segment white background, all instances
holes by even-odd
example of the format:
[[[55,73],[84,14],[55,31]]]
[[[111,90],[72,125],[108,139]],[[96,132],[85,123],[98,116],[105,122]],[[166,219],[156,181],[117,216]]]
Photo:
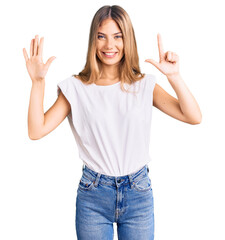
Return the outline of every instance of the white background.
[[[142,72],[155,74],[159,85],[172,95],[177,96],[165,76],[149,63],[144,63],[145,59],[152,58],[158,61],[157,33],[161,34],[165,51],[174,51],[179,55],[181,76],[199,104],[203,116],[201,125],[191,125],[174,119],[155,108],[153,112],[150,152],[153,160],[149,165],[153,188],[155,212],[155,240],[162,240],[213,240],[224,240],[225,202],[224,186],[225,182],[224,169],[225,154],[223,149],[225,129],[224,124],[224,72],[225,60],[224,9],[221,1],[198,1],[194,0],[184,1],[173,0],[141,1],[122,0],[118,1],[89,0],[77,1],[23,0],[17,1],[6,1],[0,8],[1,35],[0,54],[1,91],[0,96],[1,109],[0,128],[1,144],[0,159],[0,239],[4,240],[21,239],[25,240],[76,239],[75,226],[75,206],[76,192],[82,170],[82,162],[79,158],[76,143],[67,119],[59,127],[41,140],[33,141],[28,138],[27,117],[31,85],[31,81],[27,72],[22,50],[25,47],[29,55],[31,39],[37,34],[44,37],[44,62],[52,56],[57,56],[47,72],[44,105],[44,111],[48,110],[57,98],[57,83],[82,70],[85,64],[90,24],[95,12],[104,5],[121,5],[128,13],[134,26]],[[114,223],[115,240],[116,238],[116,227]]]

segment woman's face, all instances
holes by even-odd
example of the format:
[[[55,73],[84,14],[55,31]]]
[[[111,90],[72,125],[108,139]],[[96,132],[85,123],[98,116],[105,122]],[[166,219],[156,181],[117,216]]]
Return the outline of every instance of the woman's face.
[[[106,65],[115,65],[119,63],[122,58],[124,54],[123,45],[123,38],[122,33],[120,29],[115,21],[111,19],[105,19],[101,24],[99,28],[98,29],[97,38],[96,53],[101,62]]]

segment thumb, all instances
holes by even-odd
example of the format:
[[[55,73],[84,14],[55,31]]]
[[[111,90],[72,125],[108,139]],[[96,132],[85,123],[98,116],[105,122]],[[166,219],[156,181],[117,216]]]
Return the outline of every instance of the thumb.
[[[52,57],[48,59],[45,65],[47,66],[48,69],[50,65],[53,61],[54,59],[55,61],[56,57]]]
[[[146,59],[145,62],[148,62],[155,66],[155,67],[159,69],[159,63],[152,59]]]

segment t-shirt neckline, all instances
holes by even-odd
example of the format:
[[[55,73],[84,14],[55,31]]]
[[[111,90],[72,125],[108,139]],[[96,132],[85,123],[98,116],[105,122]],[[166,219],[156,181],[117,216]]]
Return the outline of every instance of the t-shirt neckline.
[[[107,85],[98,85],[94,83],[93,84],[94,86],[99,87],[108,87],[117,85],[122,81],[119,81],[113,84]]]

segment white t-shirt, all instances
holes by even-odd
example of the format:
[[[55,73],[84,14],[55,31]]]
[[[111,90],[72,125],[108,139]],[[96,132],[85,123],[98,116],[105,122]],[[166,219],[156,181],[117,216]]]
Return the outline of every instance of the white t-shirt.
[[[87,85],[83,83],[78,79],[73,76],[69,77],[57,84],[57,94],[60,94],[60,89],[71,105],[71,111],[67,117],[78,147],[79,157],[87,167],[99,173],[111,176],[121,176],[131,174],[139,170],[146,164],[152,160],[149,153],[150,133],[153,102],[153,91],[156,81],[155,75],[145,73],[145,77],[131,85],[124,83],[125,89],[129,89],[130,93],[122,91],[120,87],[120,82],[110,85],[105,86],[93,84]],[[132,93],[134,91],[137,93]]]

